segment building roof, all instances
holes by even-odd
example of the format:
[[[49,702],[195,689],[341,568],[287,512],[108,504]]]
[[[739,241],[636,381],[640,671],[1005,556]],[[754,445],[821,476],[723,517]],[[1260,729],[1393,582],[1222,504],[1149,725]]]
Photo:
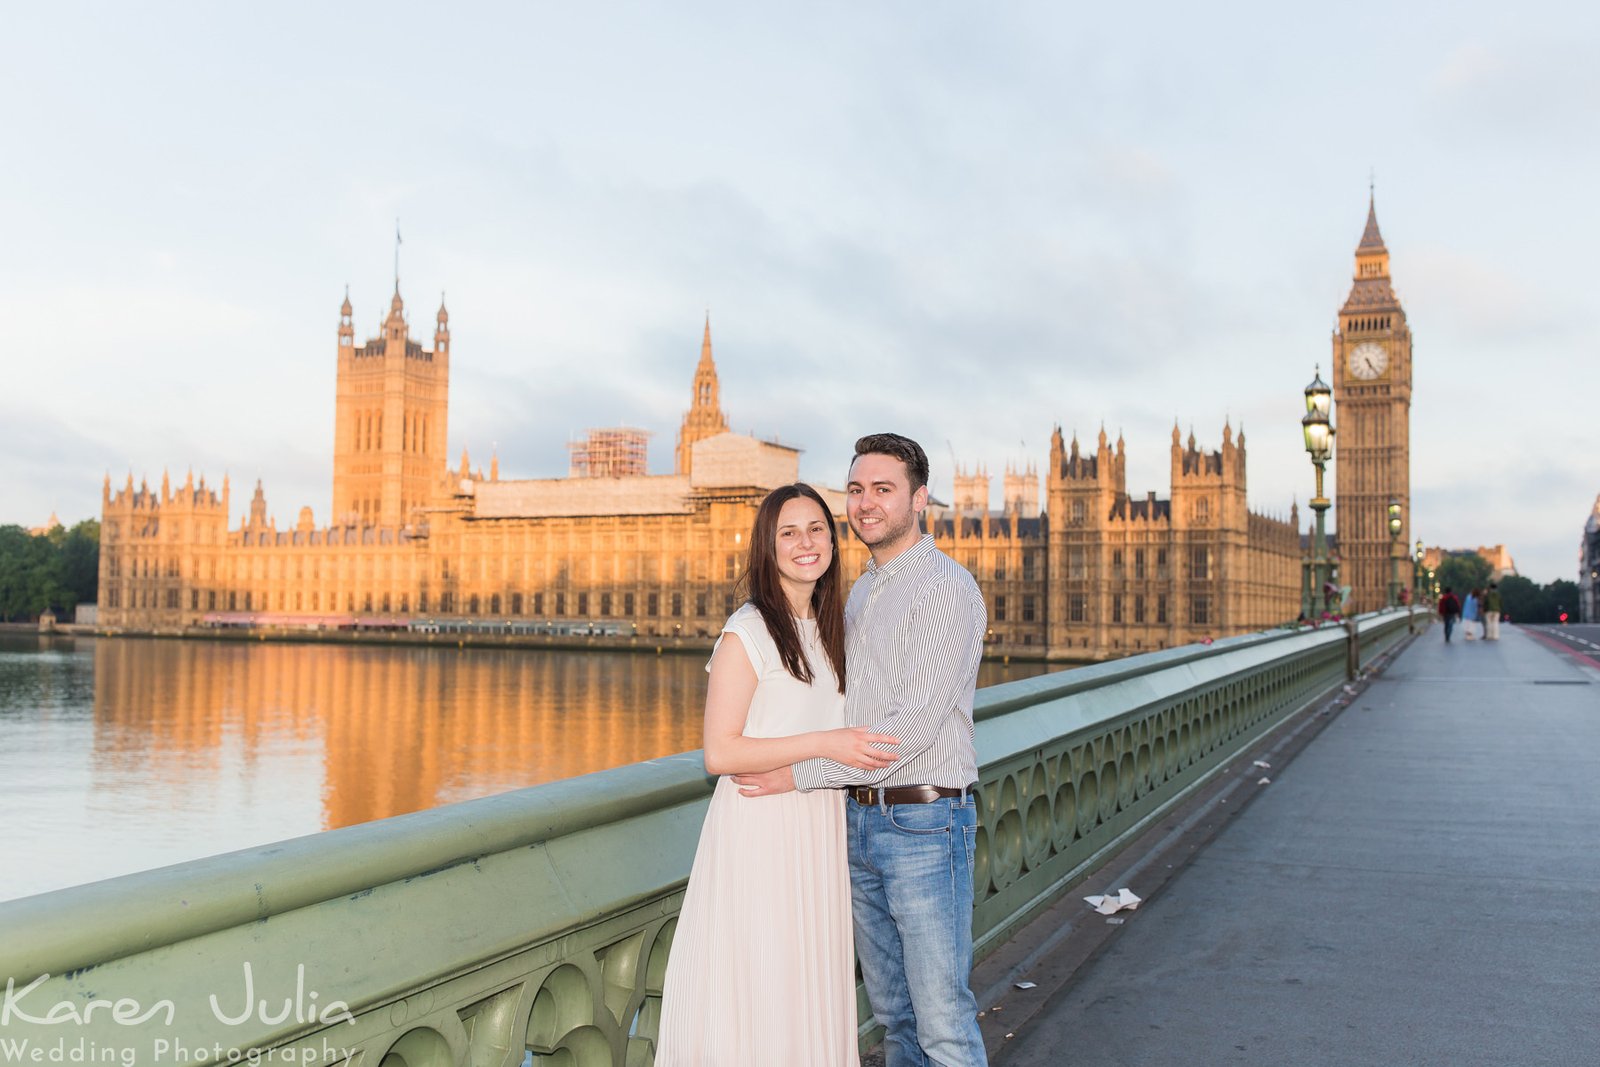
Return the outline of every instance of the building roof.
[[[574,477],[549,479],[472,481],[473,518],[515,518],[686,514],[694,510],[694,495],[719,490],[769,490],[798,480],[798,448],[726,431],[693,444],[692,475],[633,475],[618,477]]]
[[[985,525],[988,538],[995,541],[1009,539],[1011,535],[1011,519],[1009,515],[997,512],[990,512],[983,516],[966,515],[958,517],[949,513],[929,521],[929,532],[938,537],[943,535],[954,536],[959,521],[961,536],[965,539],[976,540],[985,535]],[[1018,540],[1041,540],[1045,527],[1043,516],[1017,518]]]
[[[1369,251],[1386,250],[1381,235],[1375,213],[1375,198],[1369,198],[1369,213],[1361,240],[1357,251]]]
[[[689,477],[680,475],[478,481],[473,486],[474,501],[473,518],[540,518],[619,515],[687,514],[692,510]]]
[[[1122,505],[1126,505],[1126,518],[1153,521],[1169,521],[1171,516],[1171,499],[1158,499],[1148,496],[1142,499],[1124,498],[1112,511],[1114,517],[1123,517],[1118,513],[1123,510]]]
[[[693,487],[698,489],[749,487],[771,489],[798,481],[799,448],[724,431],[695,442],[692,446],[691,474]]]
[[[1341,311],[1345,314],[1373,310],[1398,310],[1400,305],[1386,269],[1379,273],[1367,276],[1358,276]],[[1375,203],[1369,200],[1369,213],[1364,231],[1356,252],[1358,261],[1363,257],[1387,253],[1379,228],[1375,213]]]

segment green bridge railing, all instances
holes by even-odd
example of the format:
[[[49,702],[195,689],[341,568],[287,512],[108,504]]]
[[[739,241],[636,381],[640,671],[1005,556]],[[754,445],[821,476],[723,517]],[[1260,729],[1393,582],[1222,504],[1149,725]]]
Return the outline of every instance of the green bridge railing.
[[[0,904],[0,1063],[346,1063],[360,1067],[485,1067],[520,1063],[644,1067],[652,1061],[664,973],[685,882],[712,784],[696,752]],[[1405,637],[1409,615],[1386,611],[1334,628],[1258,634],[1179,648],[996,686],[977,694],[980,826],[976,850],[974,930],[980,958],[1078,882],[1256,739],[1346,680],[1352,647],[1363,664]]]

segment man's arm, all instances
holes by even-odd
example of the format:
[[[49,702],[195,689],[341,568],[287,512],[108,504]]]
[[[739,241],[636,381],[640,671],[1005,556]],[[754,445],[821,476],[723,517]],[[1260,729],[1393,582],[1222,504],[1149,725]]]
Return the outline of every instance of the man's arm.
[[[818,788],[876,784],[889,776],[900,761],[922,753],[934,744],[944,720],[971,684],[982,655],[982,639],[988,618],[981,598],[964,581],[945,579],[932,588],[910,616],[906,661],[898,665],[898,682],[889,687],[895,695],[883,716],[870,729],[899,738],[896,763],[884,769],[863,770],[847,767],[827,759],[810,759],[793,765],[794,787],[805,791]]]

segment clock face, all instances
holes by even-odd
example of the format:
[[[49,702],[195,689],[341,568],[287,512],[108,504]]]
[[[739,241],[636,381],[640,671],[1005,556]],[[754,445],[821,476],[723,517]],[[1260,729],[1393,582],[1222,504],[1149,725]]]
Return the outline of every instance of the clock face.
[[[1383,374],[1388,366],[1389,358],[1387,350],[1383,345],[1371,341],[1355,346],[1349,354],[1347,365],[1349,372],[1353,377],[1364,380],[1373,379]]]

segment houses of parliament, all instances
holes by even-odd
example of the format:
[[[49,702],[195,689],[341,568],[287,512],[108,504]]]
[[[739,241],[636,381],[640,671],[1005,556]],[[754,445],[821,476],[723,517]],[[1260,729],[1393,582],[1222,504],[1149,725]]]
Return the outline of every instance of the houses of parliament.
[[[673,474],[647,473],[643,430],[594,430],[573,446],[569,477],[523,480],[446,459],[451,332],[445,306],[436,313],[431,349],[413,337],[398,283],[379,334],[357,345],[348,295],[339,312],[331,518],[323,525],[304,507],[293,524],[276,523],[258,482],[243,522],[230,528],[231,486],[187,477],[182,484],[103,486],[99,626],[109,632],[194,633],[217,627],[426,628],[464,622],[495,624],[513,631],[606,633],[658,639],[713,637],[732,610],[756,508],[769,489],[798,479],[798,448],[728,431],[707,321],[676,443]],[[1091,443],[1053,433],[1042,482],[1032,465],[1003,474],[1003,507],[991,510],[989,474],[958,468],[951,502],[930,507],[926,524],[942,548],[976,576],[990,610],[990,654],[1093,661],[1276,626],[1295,618],[1300,607],[1302,550],[1296,507],[1283,520],[1250,511],[1247,502],[1245,434],[1225,424],[1214,450],[1172,429],[1169,496],[1129,494],[1125,477],[1127,445],[1100,432]],[[1404,374],[1404,405],[1409,406],[1409,336],[1388,284],[1386,252],[1374,257],[1375,217],[1369,216],[1352,293],[1335,336],[1335,396],[1360,414],[1340,428],[1341,454],[1352,440],[1358,473],[1356,507],[1387,500],[1393,489],[1382,467],[1405,442],[1392,387]],[[847,581],[863,569],[868,555],[846,528],[843,491],[819,486],[835,512]],[[1365,525],[1355,525],[1348,546],[1364,555],[1383,548]],[[1382,371],[1342,364],[1377,347],[1389,356]],[[1371,425],[1378,441],[1359,441],[1362,425]]]

